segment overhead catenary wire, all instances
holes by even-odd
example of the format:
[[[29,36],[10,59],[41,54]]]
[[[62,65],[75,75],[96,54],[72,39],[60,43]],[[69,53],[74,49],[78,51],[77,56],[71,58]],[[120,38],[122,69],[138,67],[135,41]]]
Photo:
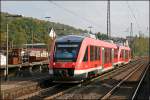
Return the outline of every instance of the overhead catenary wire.
[[[130,11],[133,17],[134,18],[137,25],[140,30],[141,28],[139,24],[135,15],[131,7],[128,2],[128,0],[126,3],[128,8]]]
[[[78,14],[66,8],[61,6],[62,5],[59,5],[56,3],[52,1],[48,1],[58,7],[71,14],[89,23],[90,24],[91,24],[99,28],[104,27],[100,25],[82,16],[81,16]]]
[[[68,13],[74,16],[79,18],[81,20],[86,22],[90,24],[90,27],[91,25],[99,28],[103,27],[105,27],[96,23],[91,20],[87,19],[86,17],[82,16],[75,12],[65,7],[64,7],[53,1],[50,1],[48,2],[54,5],[59,8],[61,8],[61,10],[63,10]],[[131,14],[129,14],[129,17],[131,20],[135,19],[135,22],[137,23],[135,23],[138,27],[138,29],[142,29],[141,28],[135,15],[132,8],[131,7],[128,2],[128,0],[126,3],[129,10],[130,10]],[[133,18],[134,19],[132,19],[132,18]],[[80,24],[81,24],[81,23],[80,22]],[[83,23],[82,22],[82,24],[83,24]],[[88,26],[88,25],[87,24],[87,26]]]
[[[76,16],[74,13],[70,12],[71,11],[67,9],[51,1],[48,2],[54,5],[62,10],[62,9],[66,11],[68,13],[73,14],[71,15]],[[84,24],[86,26],[88,24],[82,23],[82,26]],[[80,20],[83,21],[83,20],[84,19]],[[80,22],[79,24],[81,24]],[[78,16],[77,15],[77,17],[78,17]],[[80,17],[80,19],[81,19],[81,18]],[[87,22],[87,21],[86,20],[86,22]]]

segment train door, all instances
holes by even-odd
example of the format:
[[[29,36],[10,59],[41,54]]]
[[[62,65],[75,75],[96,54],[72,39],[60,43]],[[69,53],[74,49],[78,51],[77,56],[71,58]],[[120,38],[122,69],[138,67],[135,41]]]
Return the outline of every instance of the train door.
[[[114,49],[110,50],[112,51],[111,55],[112,59],[111,57],[112,61],[111,59],[112,63],[112,67],[114,67]]]
[[[105,50],[106,49],[102,48],[102,69],[104,69],[105,56]]]
[[[87,69],[90,65],[89,66],[90,62],[90,49],[88,45],[86,48],[86,49],[83,61],[84,61],[84,65]],[[86,79],[88,77],[88,73],[86,71],[85,75]]]

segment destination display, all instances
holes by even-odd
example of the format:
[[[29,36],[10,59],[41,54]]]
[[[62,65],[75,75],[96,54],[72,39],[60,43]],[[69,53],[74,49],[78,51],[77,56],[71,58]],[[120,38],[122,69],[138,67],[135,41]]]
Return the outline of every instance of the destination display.
[[[72,44],[61,44],[57,45],[57,47],[78,47],[78,45]]]

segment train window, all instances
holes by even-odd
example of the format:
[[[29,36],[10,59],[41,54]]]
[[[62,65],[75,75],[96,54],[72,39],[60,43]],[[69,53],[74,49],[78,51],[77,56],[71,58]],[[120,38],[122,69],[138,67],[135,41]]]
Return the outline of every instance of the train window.
[[[123,53],[124,50],[121,51],[122,59],[123,57],[124,51]]]
[[[129,58],[128,57],[128,52],[129,51],[125,50],[125,59]]]
[[[109,52],[109,62],[112,62],[112,49],[110,47]]]
[[[92,46],[90,46],[90,61],[99,60],[100,60],[100,47]]]
[[[104,48],[105,52],[104,55],[105,55],[104,59],[105,57],[104,63],[107,63],[108,61],[107,62],[108,58],[108,52],[107,54],[108,50],[107,48]]]
[[[122,54],[120,51],[120,58],[122,57],[121,53]]]
[[[97,60],[100,60],[100,47],[97,47]]]
[[[120,57],[121,58],[123,58],[123,50],[121,50]]]
[[[88,59],[88,46],[86,49],[86,52],[85,52],[83,61],[87,61]]]
[[[93,47],[93,60],[95,61],[96,60],[95,58],[96,54],[95,56],[95,51],[96,47],[94,45]]]
[[[108,58],[109,56],[108,61],[110,63],[112,59],[112,54],[111,56],[112,50],[113,49],[108,48]]]
[[[109,48],[105,48],[105,59],[104,63],[108,63],[112,61],[111,50],[113,50]]]
[[[118,58],[118,50],[116,49],[114,49],[114,58]]]
[[[98,51],[98,60],[100,60],[101,52],[100,53],[101,50],[99,46]]]
[[[77,44],[57,44],[55,49],[54,58],[55,61],[76,61],[77,57],[78,53],[77,55],[79,49],[79,45]]]
[[[127,51],[127,59],[129,56],[129,51]]]
[[[93,61],[94,59],[94,46],[90,46],[90,61]]]
[[[97,47],[95,47],[94,57],[95,55],[94,60],[97,60]]]
[[[131,58],[131,51],[129,51],[129,58]]]
[[[126,56],[127,52],[125,49],[125,60],[126,58],[127,54]]]

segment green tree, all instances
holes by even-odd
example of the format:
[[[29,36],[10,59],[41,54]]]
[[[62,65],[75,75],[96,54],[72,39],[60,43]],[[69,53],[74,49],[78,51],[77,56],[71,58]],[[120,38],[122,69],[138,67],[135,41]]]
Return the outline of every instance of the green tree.
[[[0,31],[1,35],[1,40],[5,40],[5,36],[2,36],[2,35],[6,33],[6,25],[8,22],[9,26],[9,41],[13,41],[14,45],[20,46],[24,43],[32,43],[32,36],[34,37],[34,43],[39,43],[39,42],[48,44],[50,42],[48,38],[48,34],[49,34],[51,28],[53,27],[57,35],[58,36],[67,35],[71,33],[76,34],[85,33],[86,31],[87,30],[78,29],[71,26],[58,23],[51,22],[37,19],[29,17],[13,18],[7,18],[7,22],[6,20],[6,16],[8,15],[12,15],[13,14],[5,13],[1,12],[1,29]],[[33,33],[35,35],[32,35]]]
[[[96,35],[97,38],[101,40],[105,40],[108,39],[107,35],[102,33],[98,32]]]
[[[136,56],[149,56],[149,38],[147,37],[135,37],[133,44],[133,55]]]

